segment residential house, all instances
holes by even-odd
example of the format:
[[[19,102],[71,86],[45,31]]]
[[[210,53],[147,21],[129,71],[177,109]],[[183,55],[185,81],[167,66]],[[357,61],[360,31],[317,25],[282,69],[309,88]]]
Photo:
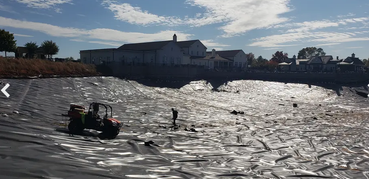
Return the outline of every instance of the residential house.
[[[207,53],[205,54],[208,54],[204,57],[194,58],[192,60],[192,64],[195,64],[199,66],[202,66],[207,69],[222,68],[229,68],[229,67],[232,62],[230,59],[222,57],[218,54],[216,53],[215,49],[213,49],[211,54]]]
[[[86,50],[80,50],[80,57],[83,63],[88,63],[100,64],[106,62],[108,63],[113,61],[133,65],[137,64],[158,65],[173,65],[190,64],[190,60],[184,61],[184,55],[189,59],[195,54],[205,54],[206,48],[199,40],[183,41],[177,41],[177,37],[175,33],[172,40],[139,43],[135,43],[125,44],[117,48],[100,49]]]
[[[356,57],[354,53],[350,56],[352,57],[348,57],[342,61],[337,64],[340,72],[348,72],[346,71],[355,72],[363,72],[365,64],[360,59]]]
[[[214,67],[217,68],[229,68],[246,69],[248,64],[247,56],[245,52],[242,50],[230,50],[216,51],[214,48],[211,52],[207,52],[207,56],[214,56],[218,55],[224,59],[228,59],[228,61],[223,61],[225,60],[219,61],[215,61],[214,63]]]
[[[177,36],[175,33],[172,40],[151,42],[125,44],[117,48],[82,50],[80,52],[80,58],[83,63],[99,64],[103,63],[118,62],[129,65],[171,65],[169,66],[178,65],[193,65],[202,66],[205,68],[210,69],[222,67],[244,69],[247,65],[247,57],[243,50],[236,50],[218,51],[206,52],[207,48],[200,40],[177,41]]]
[[[336,71],[336,64],[340,62],[340,60],[333,60],[333,57],[329,55],[327,56],[313,56],[308,59],[296,59],[296,58],[295,54],[294,56],[295,57],[286,59],[285,62],[279,64],[279,68],[281,71],[302,72],[306,71],[311,72],[332,72]]]
[[[334,59],[330,56],[324,56],[329,58],[323,58],[323,62],[325,63],[324,70],[322,71],[329,72],[336,72],[337,70],[337,66],[338,68],[337,64],[343,60],[340,60],[338,56],[337,55],[336,59]]]
[[[114,50],[117,50],[114,48],[107,48],[105,49],[99,49],[85,50],[81,50],[80,53],[80,58],[82,62],[82,63],[93,64],[99,64],[107,62],[107,63],[112,61],[114,58]]]
[[[197,65],[201,65],[201,63],[197,64],[195,60],[194,59],[202,58],[206,56],[206,52],[207,48],[200,40],[191,40],[189,41],[181,41],[177,42],[178,45],[181,49],[183,53],[183,57],[182,64],[186,65],[187,64]],[[173,39],[176,39],[176,35],[174,35]]]
[[[309,59],[296,59],[296,71],[299,72],[306,72],[308,64]]]
[[[303,72],[334,72],[338,71],[343,72],[360,72],[364,71],[364,64],[359,58],[355,57],[355,54],[352,54],[352,56],[340,61],[338,55],[336,59],[333,59],[333,57],[329,55],[327,56],[314,56],[308,59],[296,59],[296,55],[292,59],[288,59],[282,63],[279,64],[279,69],[280,71]]]

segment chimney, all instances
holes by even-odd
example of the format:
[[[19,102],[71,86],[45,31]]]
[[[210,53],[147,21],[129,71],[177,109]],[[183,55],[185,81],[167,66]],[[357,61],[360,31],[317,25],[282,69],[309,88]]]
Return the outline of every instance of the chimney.
[[[212,57],[215,57],[216,52],[215,49],[212,49]]]
[[[177,42],[177,37],[175,33],[173,36],[173,41],[176,42]]]
[[[353,58],[355,58],[355,54],[353,52],[352,57]]]
[[[337,56],[336,59],[339,60],[339,56]]]

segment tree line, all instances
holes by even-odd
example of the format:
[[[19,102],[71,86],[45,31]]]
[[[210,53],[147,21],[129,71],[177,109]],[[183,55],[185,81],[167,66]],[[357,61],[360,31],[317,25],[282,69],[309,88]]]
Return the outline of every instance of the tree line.
[[[37,53],[45,54],[47,59],[51,59],[53,55],[57,54],[59,52],[59,48],[56,44],[56,43],[50,40],[45,40],[40,46],[35,42],[28,42],[24,45],[27,50],[26,58],[34,58]],[[14,53],[19,55],[18,53],[18,49],[16,44],[16,40],[14,38],[14,34],[13,34],[8,31],[3,30],[5,29],[0,29],[0,52],[5,52],[5,57],[7,57],[7,52],[14,52]]]

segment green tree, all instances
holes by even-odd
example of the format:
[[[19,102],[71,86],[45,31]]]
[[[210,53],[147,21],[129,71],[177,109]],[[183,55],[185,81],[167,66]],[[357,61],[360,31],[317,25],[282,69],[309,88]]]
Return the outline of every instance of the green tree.
[[[268,60],[263,58],[264,57],[260,56],[256,59],[256,63],[258,67],[262,67],[266,66],[266,65],[268,62]]]
[[[316,55],[321,56],[325,56],[326,54],[322,48],[311,47],[307,47],[302,49],[298,52],[298,57],[296,58],[301,59],[307,59],[311,57]]]
[[[66,61],[74,61],[74,58],[72,57],[68,57],[67,56]]]
[[[253,61],[255,61],[255,58],[253,53],[250,53],[246,54],[248,62],[249,63],[247,64],[252,66]]]
[[[5,29],[1,29],[0,32],[0,52],[5,52],[5,57],[7,56],[7,52],[16,52],[17,47],[16,46],[16,40],[14,40],[14,35],[9,32],[4,30]]]
[[[365,59],[363,59],[363,64],[364,62],[365,67],[369,67],[369,60]]]
[[[285,61],[285,59],[289,58],[288,57],[288,54],[287,53],[283,53],[283,51],[277,51],[276,53],[272,55],[271,61],[273,61],[277,63],[281,63]]]
[[[44,54],[46,54],[48,59],[51,59],[53,54],[54,55],[57,54],[59,52],[59,48],[56,44],[56,43],[50,40],[51,41],[47,40],[43,42],[41,46],[42,50],[43,50]]]
[[[25,44],[25,48],[26,47],[28,52],[27,55],[28,58],[34,58],[36,52],[39,47],[38,46],[36,42],[29,42]]]

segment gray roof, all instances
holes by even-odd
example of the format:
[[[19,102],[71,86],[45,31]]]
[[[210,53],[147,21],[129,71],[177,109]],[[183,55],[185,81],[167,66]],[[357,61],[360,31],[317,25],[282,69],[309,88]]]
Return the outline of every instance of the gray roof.
[[[205,57],[197,58],[197,60],[207,60],[220,61],[224,61],[231,62],[232,60],[222,57],[218,54],[215,55],[215,57],[213,57],[210,55],[212,54],[208,55]]]
[[[116,50],[116,48],[106,48],[104,49],[96,49],[84,50],[80,50],[80,52],[94,51],[105,51]]]
[[[119,47],[118,50],[128,50],[141,51],[145,51],[158,50],[165,46],[166,45],[170,42],[174,42],[171,40],[167,40],[169,41],[161,41],[151,42],[139,43],[125,44]]]
[[[144,51],[157,50],[168,44],[170,42],[174,42],[171,40],[167,40],[169,41],[159,41],[153,42],[137,43],[125,44],[119,47],[118,49],[121,50],[127,50]],[[191,40],[187,41],[177,41],[176,45],[177,44],[180,48],[185,48],[190,46],[200,40]]]
[[[337,64],[341,62],[343,60],[331,60],[326,64]]]
[[[177,41],[177,45],[181,48],[184,48],[189,47],[197,41],[200,41],[198,40],[190,40],[188,41]]]
[[[359,58],[353,57],[348,57],[344,60],[343,61],[343,62],[349,63],[357,65],[364,65],[364,64]]]
[[[313,58],[312,56],[308,62],[308,64],[317,63],[323,63],[322,58],[321,60],[320,56],[313,56]]]
[[[319,63],[326,64],[330,61],[334,59],[333,58],[330,54],[329,56],[314,56],[309,59],[308,64],[315,63]]]
[[[321,56],[321,61],[322,59],[323,64],[327,64],[329,61],[333,60],[333,57],[331,56]]]
[[[241,50],[225,50],[223,51],[215,51],[217,55],[218,54],[222,57],[233,57],[237,55],[240,51],[243,51]],[[211,55],[212,54],[211,50],[210,52],[206,52],[206,53]]]

